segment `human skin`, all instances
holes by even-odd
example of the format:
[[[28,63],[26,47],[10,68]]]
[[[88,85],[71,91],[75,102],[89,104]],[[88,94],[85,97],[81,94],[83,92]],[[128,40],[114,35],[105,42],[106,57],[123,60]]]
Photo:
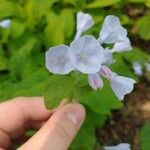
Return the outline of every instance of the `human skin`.
[[[22,146],[17,149],[20,150],[30,150],[28,149],[37,150],[66,150],[70,145],[73,139],[77,133],[84,121],[85,117],[85,110],[83,106],[77,103],[68,103],[64,101],[56,108],[52,110],[48,110],[45,108],[44,101],[42,97],[19,97],[14,99],[0,104],[0,150],[8,149],[12,149],[15,142],[21,142],[26,138],[24,133],[30,129],[38,130],[35,135],[28,139]]]

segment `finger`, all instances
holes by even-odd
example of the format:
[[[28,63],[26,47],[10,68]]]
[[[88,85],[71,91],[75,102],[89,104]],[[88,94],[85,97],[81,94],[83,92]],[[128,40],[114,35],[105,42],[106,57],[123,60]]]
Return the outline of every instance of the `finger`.
[[[18,149],[22,150],[31,149],[42,150],[40,149],[49,150],[66,150],[75,136],[82,124],[84,120],[85,116],[85,110],[82,105],[75,103],[71,104],[69,104],[65,105],[55,112],[43,127],[26,143],[21,147]]]
[[[22,97],[23,98],[17,98],[11,101],[8,101],[0,104],[0,114],[4,114],[2,115],[0,115],[0,147],[2,147],[7,148],[10,144],[12,139],[15,139],[21,136],[30,125],[30,121],[36,121],[47,120],[54,111],[48,111],[45,107],[42,97],[36,97],[32,98],[30,97],[26,98]]]

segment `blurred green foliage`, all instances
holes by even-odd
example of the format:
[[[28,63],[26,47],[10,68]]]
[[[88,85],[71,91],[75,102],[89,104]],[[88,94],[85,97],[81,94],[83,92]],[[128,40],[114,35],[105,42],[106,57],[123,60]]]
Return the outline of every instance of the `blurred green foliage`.
[[[79,11],[89,12],[94,18],[95,24],[93,28],[86,32],[86,34],[92,34],[98,36],[104,17],[109,14],[117,15],[121,19],[121,23],[128,29],[130,37],[134,40],[135,37],[139,37],[144,40],[150,40],[150,24],[149,20],[150,16],[149,10],[150,4],[150,0],[109,0],[105,1],[101,0],[0,0],[0,20],[8,18],[12,21],[10,28],[0,28],[0,100],[1,102],[17,96],[40,96],[45,95],[45,102],[48,108],[56,106],[65,95],[72,96],[69,87],[74,84],[74,74],[66,77],[54,76],[49,73],[48,72],[45,67],[45,52],[49,47],[64,43],[69,44],[72,40],[75,34],[76,13]],[[93,92],[87,84],[87,80],[85,76],[80,76],[80,81],[75,90],[74,97],[84,104],[87,109],[87,119],[80,132],[70,148],[72,150],[92,150],[96,141],[95,133],[94,131],[97,126],[102,126],[106,118],[111,115],[111,109],[118,109],[122,107],[122,103],[118,101],[111,89],[107,81],[104,82],[104,89]],[[133,50],[134,51],[115,55],[116,63],[110,67],[119,74],[132,77],[138,80],[134,75],[131,67],[133,62],[138,60],[143,63],[148,60],[148,54],[144,53],[138,46],[138,44],[133,45]]]
[[[150,124],[148,123],[146,123],[143,127],[140,133],[141,144],[141,148],[142,150],[146,150],[150,149],[150,133],[149,135],[150,131]]]

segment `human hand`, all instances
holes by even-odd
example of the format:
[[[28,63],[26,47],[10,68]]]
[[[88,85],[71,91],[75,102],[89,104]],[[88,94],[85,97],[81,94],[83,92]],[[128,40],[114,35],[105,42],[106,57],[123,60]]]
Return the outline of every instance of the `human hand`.
[[[82,124],[84,120],[85,116],[85,110],[82,105],[76,103],[62,104],[57,108],[53,110],[46,110],[44,103],[43,98],[39,97],[27,98],[20,97],[0,104],[0,150],[11,148],[15,141],[21,140],[25,138],[25,131],[30,129],[39,130],[36,134],[26,141],[18,150],[30,150],[28,149],[35,150],[66,150],[69,146]]]

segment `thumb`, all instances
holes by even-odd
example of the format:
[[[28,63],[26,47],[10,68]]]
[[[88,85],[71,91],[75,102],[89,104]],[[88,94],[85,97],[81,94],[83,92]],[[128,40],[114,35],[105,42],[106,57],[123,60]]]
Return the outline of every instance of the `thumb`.
[[[28,141],[22,146],[18,149],[21,150],[35,149],[38,150],[65,150],[68,148],[72,141],[82,124],[84,120],[85,116],[85,110],[83,106],[79,104],[75,103],[71,103],[73,104],[67,104],[62,107],[57,111],[56,111],[42,128]]]

